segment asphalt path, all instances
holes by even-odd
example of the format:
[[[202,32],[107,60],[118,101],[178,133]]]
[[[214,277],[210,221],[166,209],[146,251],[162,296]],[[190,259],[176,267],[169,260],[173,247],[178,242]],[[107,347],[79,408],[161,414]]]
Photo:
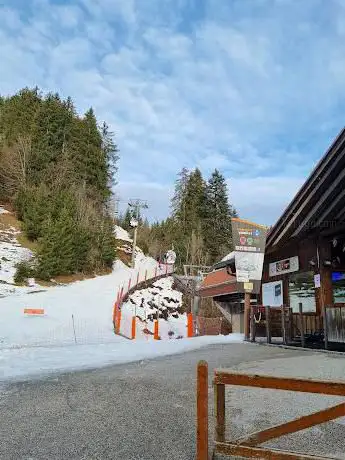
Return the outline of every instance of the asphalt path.
[[[277,363],[281,363],[293,373],[295,359],[307,362],[311,359],[326,361],[326,357],[310,352],[284,350],[280,348],[246,344],[231,344],[206,347],[192,352],[152,360],[85,371],[55,375],[48,378],[16,382],[8,382],[2,386],[0,393],[0,460],[41,460],[84,459],[90,460],[127,459],[131,460],[172,459],[190,460],[195,458],[195,403],[196,365],[199,360],[204,359],[209,363],[210,375],[215,367],[226,367],[236,369],[275,368]],[[322,434],[327,438],[333,436],[339,444],[336,450],[342,452],[345,436],[345,425],[333,425]],[[264,425],[270,410],[266,405],[263,416],[259,413],[262,409],[258,402],[258,412],[251,406],[250,420],[257,430],[260,420]],[[241,412],[241,404],[246,405],[245,399],[241,402],[241,392],[233,404],[233,416],[238,417]],[[210,433],[212,433],[212,386],[210,377]],[[301,441],[301,447],[309,448],[310,440]],[[238,419],[238,423],[245,427],[248,420]]]

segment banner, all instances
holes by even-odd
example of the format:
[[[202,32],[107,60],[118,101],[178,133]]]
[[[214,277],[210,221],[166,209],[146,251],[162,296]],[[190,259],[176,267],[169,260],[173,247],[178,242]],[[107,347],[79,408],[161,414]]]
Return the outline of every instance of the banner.
[[[232,234],[235,253],[236,278],[239,286],[240,292],[246,292],[259,293],[262,275],[265,247],[266,241],[267,227],[244,220],[236,218],[232,218]]]

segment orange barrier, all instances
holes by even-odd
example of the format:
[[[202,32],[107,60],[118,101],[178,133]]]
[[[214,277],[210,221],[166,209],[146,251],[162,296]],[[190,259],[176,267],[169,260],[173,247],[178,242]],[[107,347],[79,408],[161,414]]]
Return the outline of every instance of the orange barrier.
[[[24,308],[24,314],[31,315],[44,315],[45,313],[44,309],[34,308]]]
[[[193,325],[193,317],[192,313],[188,313],[187,316],[187,337],[190,338],[194,336]]]
[[[121,319],[121,309],[119,307],[117,308],[116,323],[115,330],[118,335],[120,333]]]
[[[114,326],[116,325],[117,311],[117,301],[114,305],[113,310],[113,322]]]
[[[154,338],[155,340],[159,340],[159,327],[158,320],[155,320],[154,323]]]
[[[132,318],[132,339],[133,341],[136,337],[136,318],[134,315]]]

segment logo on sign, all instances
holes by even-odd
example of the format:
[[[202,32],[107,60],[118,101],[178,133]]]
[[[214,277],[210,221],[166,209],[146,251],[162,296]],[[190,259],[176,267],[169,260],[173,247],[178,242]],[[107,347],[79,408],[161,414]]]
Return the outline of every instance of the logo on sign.
[[[241,245],[245,245],[246,241],[246,237],[242,236],[240,238],[240,243]]]
[[[257,229],[253,230],[254,237],[255,236],[257,237],[260,236],[260,231]]]

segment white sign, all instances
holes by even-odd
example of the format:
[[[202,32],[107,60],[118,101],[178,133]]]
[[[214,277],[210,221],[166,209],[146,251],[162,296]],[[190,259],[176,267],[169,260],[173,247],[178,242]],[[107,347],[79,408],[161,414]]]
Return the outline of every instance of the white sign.
[[[269,264],[269,275],[270,277],[292,272],[298,271],[299,269],[299,264],[298,255],[293,257],[277,261]]]
[[[268,306],[277,307],[283,305],[283,285],[282,281],[275,281],[277,282],[263,283],[262,286],[262,302],[264,306]]]
[[[314,284],[315,288],[320,288],[321,286],[321,281],[320,274],[315,274],[314,277]]]
[[[176,254],[174,250],[168,250],[166,254],[166,263],[169,264],[174,264],[176,260]]]
[[[235,256],[236,276],[238,282],[247,282],[250,280],[261,280],[262,274],[264,255],[263,253],[247,253],[235,252]]]

